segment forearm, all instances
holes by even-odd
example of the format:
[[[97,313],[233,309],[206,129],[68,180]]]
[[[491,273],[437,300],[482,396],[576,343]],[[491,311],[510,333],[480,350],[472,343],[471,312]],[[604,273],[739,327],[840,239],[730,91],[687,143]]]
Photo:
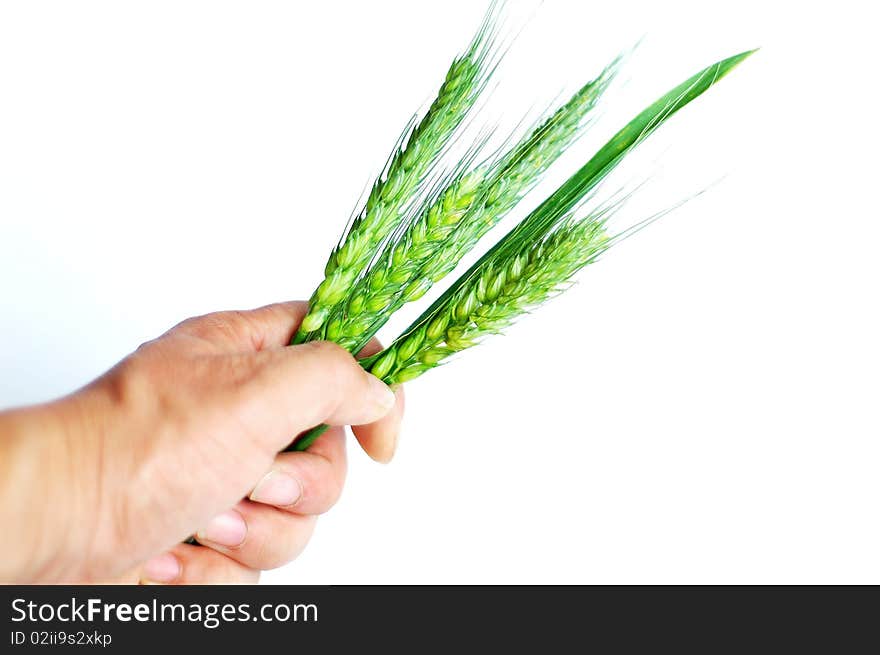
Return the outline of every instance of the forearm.
[[[0,413],[0,556],[0,582],[39,582],[70,581],[78,575],[82,556],[90,551],[90,533],[94,524],[95,488],[99,486],[94,461],[89,461],[92,448],[88,438],[83,433],[82,398],[70,397],[52,403]]]

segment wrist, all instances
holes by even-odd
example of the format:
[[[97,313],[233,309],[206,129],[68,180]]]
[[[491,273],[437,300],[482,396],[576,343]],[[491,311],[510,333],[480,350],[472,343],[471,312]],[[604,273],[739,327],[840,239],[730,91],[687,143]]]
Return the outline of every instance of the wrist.
[[[95,529],[95,517],[100,504],[101,483],[99,439],[88,427],[89,406],[98,401],[95,393],[88,389],[51,403],[0,413],[0,515],[2,519],[0,581],[23,582],[72,582],[88,577],[84,564],[91,559]]]
[[[63,541],[63,536],[58,528],[59,520],[66,515],[65,496],[62,492],[63,482],[58,480],[60,466],[57,445],[61,440],[60,424],[55,403],[9,411],[0,415],[0,432],[2,436],[2,456],[0,460],[0,510],[3,530],[0,535],[3,557],[0,567],[0,576],[4,582],[37,582],[54,578],[57,574],[52,570],[60,563],[54,552]],[[37,509],[51,505],[51,511]]]

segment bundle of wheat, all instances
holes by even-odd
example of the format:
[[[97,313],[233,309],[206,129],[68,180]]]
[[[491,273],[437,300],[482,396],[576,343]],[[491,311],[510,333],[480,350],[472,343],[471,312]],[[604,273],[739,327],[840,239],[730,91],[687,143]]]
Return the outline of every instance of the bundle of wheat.
[[[493,7],[465,53],[454,61],[434,101],[422,119],[407,128],[363,206],[330,257],[323,278],[310,300],[309,311],[292,343],[328,339],[356,354],[402,305],[416,300],[451,271],[467,253],[534,187],[548,168],[585,129],[590,114],[614,78],[621,62],[619,58],[505,151],[472,165],[470,153],[432,192],[424,192],[447,147],[483,91],[499,59]],[[755,51],[747,51],[711,65],[669,91],[625,125],[575,173],[499,241],[449,288],[386,349],[362,361],[363,367],[390,385],[409,381],[511,324],[515,319],[564,289],[579,270],[590,264],[630,232],[610,230],[608,220],[617,207],[616,203],[585,210],[584,203],[594,189],[631,151],[681,108],[694,100]],[[304,450],[327,428],[319,425],[296,440],[289,449]]]

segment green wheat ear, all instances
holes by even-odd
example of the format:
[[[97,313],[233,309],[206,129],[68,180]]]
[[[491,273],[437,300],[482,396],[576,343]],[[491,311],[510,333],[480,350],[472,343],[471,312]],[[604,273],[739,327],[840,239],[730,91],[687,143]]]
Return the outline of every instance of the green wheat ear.
[[[352,352],[358,352],[400,307],[419,298],[454,268],[458,261],[530,191],[549,167],[582,132],[584,121],[609,85],[617,70],[618,58],[595,79],[584,85],[565,103],[500,156],[454,177],[451,183],[434,197],[430,197],[424,206],[387,245],[365,276],[354,285],[346,301],[335,309],[326,322],[324,331],[315,335],[336,342]]]
[[[480,94],[484,90],[497,62],[495,43],[493,6],[465,53],[454,60],[436,97],[422,119],[405,131],[379,178],[374,183],[363,208],[350,225],[345,235],[331,254],[325,268],[325,276],[311,297],[309,311],[292,343],[300,343],[308,339],[309,334],[321,328],[331,311],[345,299],[352,285],[365,270],[381,244],[396,228],[408,203],[440,157],[452,136],[474,106]]]
[[[528,309],[539,305],[561,290],[577,271],[593,262],[615,242],[616,238],[607,233],[605,212],[596,212],[579,221],[571,217],[587,195],[638,145],[674,114],[698,97],[754,52],[750,50],[717,62],[689,78],[658,99],[617,132],[589,161],[498,242],[461,276],[385,350],[361,362],[365,369],[390,384],[411,380],[441,363],[448,357],[477,343],[486,335],[500,331]],[[305,450],[327,427],[319,426],[301,437],[288,449]]]

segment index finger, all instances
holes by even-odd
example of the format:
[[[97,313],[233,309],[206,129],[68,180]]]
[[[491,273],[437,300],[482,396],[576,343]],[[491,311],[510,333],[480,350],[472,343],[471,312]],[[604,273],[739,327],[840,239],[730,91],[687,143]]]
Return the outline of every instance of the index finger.
[[[181,332],[198,338],[222,349],[236,352],[245,351],[255,351],[288,346],[308,309],[308,303],[303,301],[288,301],[264,306],[256,309],[243,311],[220,311],[188,319],[175,327],[173,331]]]

